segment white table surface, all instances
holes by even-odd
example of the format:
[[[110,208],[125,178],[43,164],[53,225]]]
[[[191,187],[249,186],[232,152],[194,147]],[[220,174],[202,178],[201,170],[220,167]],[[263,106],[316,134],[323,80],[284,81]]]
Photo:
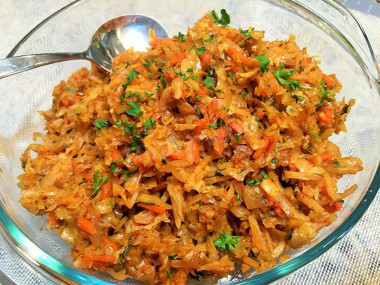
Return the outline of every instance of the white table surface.
[[[323,255],[298,271],[276,282],[276,284],[374,284],[380,284],[380,192],[368,210],[355,227],[339,242]],[[0,44],[0,58],[4,58],[22,37],[41,21],[65,5],[69,4],[73,0],[0,0],[0,30],[2,37]],[[6,240],[0,233],[0,269],[16,284],[53,284],[40,274],[35,272],[33,268],[25,262]],[[342,0],[354,13],[362,24],[367,33],[375,51],[377,62],[380,63],[380,18],[373,15],[375,11],[379,11],[380,7],[374,5],[380,5],[374,2],[354,0]],[[0,279],[0,285],[8,282]]]

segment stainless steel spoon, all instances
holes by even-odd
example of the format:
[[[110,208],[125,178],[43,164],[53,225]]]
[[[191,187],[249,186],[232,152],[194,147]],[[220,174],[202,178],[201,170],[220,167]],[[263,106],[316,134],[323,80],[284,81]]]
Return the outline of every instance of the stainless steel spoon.
[[[85,52],[71,53],[59,53],[37,54],[19,56],[0,60],[0,79],[21,72],[49,64],[64,61],[78,59],[85,59],[94,62],[107,71],[112,71],[112,59],[117,55],[123,52],[129,48],[134,46],[134,50],[143,51],[147,47],[150,40],[149,33],[151,27],[154,31],[156,36],[160,38],[168,38],[168,34],[165,28],[157,21],[149,17],[141,15],[125,15],[111,20],[100,26],[93,36],[89,47]]]

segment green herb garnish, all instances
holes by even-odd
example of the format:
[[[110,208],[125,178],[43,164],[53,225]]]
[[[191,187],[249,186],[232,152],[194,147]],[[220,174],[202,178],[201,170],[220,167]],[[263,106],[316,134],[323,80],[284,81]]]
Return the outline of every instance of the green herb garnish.
[[[214,22],[221,25],[226,26],[228,26],[230,23],[230,17],[228,13],[227,13],[225,9],[222,9],[221,12],[221,17],[219,18],[218,14],[214,11],[216,10],[211,10],[210,13],[212,16]]]
[[[129,104],[127,105],[129,105],[132,107],[126,111],[127,114],[132,116],[136,118],[137,117],[142,115],[143,113],[140,108],[140,107],[136,102],[132,101],[127,103]]]
[[[125,88],[132,83],[133,79],[139,75],[140,73],[137,71],[133,69],[130,69],[129,72],[129,76],[127,77],[128,81],[122,84],[122,87]]]
[[[96,129],[101,130],[107,128],[109,123],[108,120],[96,119],[94,123],[94,125],[98,128]]]
[[[294,80],[288,80],[284,79],[287,78],[293,75],[294,71],[294,69],[292,69],[284,70],[284,64],[280,64],[280,68],[277,70],[276,70],[273,72],[279,82],[283,85],[289,85],[292,90],[293,90],[302,86],[301,82]]]
[[[237,236],[233,236],[225,232],[225,230],[224,229],[219,239],[215,240],[215,242],[214,243],[217,248],[221,250],[225,250],[227,249],[230,251],[236,250],[235,249],[240,240],[241,239]]]
[[[100,189],[102,185],[108,181],[109,180],[109,176],[102,177],[101,172],[98,170],[96,170],[93,175],[93,179],[95,183],[95,184],[91,186],[91,188],[93,191],[91,196],[90,199],[92,199],[96,196]]]
[[[204,46],[200,46],[202,47],[197,48],[197,55],[199,56],[203,54],[206,49],[206,47]]]
[[[253,57],[256,59],[260,62],[260,68],[259,68],[262,73],[267,72],[265,71],[269,71],[268,70],[267,66],[270,64],[270,61],[268,57],[263,54],[263,55]]]
[[[156,121],[152,118],[150,118],[146,120],[144,124],[144,125],[148,130],[155,126],[156,126]]]
[[[179,32],[177,37],[176,35],[176,39],[182,42],[185,42],[186,40],[185,35],[180,32]]]

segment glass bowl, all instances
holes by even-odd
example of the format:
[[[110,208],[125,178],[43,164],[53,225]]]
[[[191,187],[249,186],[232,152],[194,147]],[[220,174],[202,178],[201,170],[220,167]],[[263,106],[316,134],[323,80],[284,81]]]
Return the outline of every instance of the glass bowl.
[[[315,242],[300,249],[290,251],[291,259],[268,271],[258,274],[253,271],[242,273],[237,271],[217,283],[222,284],[238,281],[242,284],[267,283],[278,279],[305,265],[326,251],[347,233],[361,217],[375,196],[380,184],[380,174],[378,170],[380,148],[380,117],[377,112],[380,108],[378,74],[372,51],[365,34],[356,20],[347,10],[332,0],[316,1],[300,0],[256,1],[230,0],[206,1],[202,0],[184,1],[171,0],[167,1],[152,0],[138,1],[114,0],[83,0],[74,2],[46,19],[18,43],[8,56],[36,53],[74,51],[81,51],[87,48],[93,33],[100,25],[110,19],[127,14],[143,14],[155,18],[166,27],[171,36],[184,31],[209,10],[225,8],[231,16],[231,25],[235,27],[251,27],[266,31],[266,40],[285,39],[292,33],[296,35],[296,41],[300,47],[307,47],[309,55],[319,55],[324,73],[335,73],[344,86],[339,97],[356,98],[356,104],[348,117],[347,124],[348,133],[333,136],[332,140],[339,145],[343,155],[359,156],[363,161],[364,170],[354,176],[346,176],[339,181],[339,189],[342,190],[355,183],[359,186],[356,192],[346,200],[337,220],[319,233]],[[45,217],[36,217],[19,205],[20,191],[17,186],[17,177],[22,171],[19,158],[24,150],[32,141],[34,131],[43,131],[44,120],[36,111],[49,109],[52,103],[52,88],[80,67],[90,65],[84,61],[70,61],[43,67],[0,80],[0,158],[0,216],[1,226],[9,239],[35,267],[52,278],[56,277],[64,282],[87,284],[136,284],[133,280],[118,281],[103,273],[84,271],[74,268],[70,253],[70,246],[52,231],[43,230],[46,226]]]

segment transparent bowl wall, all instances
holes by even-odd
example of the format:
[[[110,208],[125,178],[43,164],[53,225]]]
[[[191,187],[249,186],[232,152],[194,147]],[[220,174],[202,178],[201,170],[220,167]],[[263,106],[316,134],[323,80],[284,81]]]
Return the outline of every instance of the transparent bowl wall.
[[[333,1],[267,1],[263,0],[213,1],[196,0],[190,1],[167,1],[151,0],[137,1],[115,0],[84,0],[75,3],[55,14],[41,24],[17,45],[10,55],[51,52],[81,51],[86,49],[93,33],[100,25],[110,19],[127,14],[143,14],[151,16],[161,22],[172,35],[183,32],[206,12],[212,9],[219,10],[225,7],[231,16],[231,27],[251,27],[266,31],[266,40],[287,39],[290,33],[295,34],[298,46],[307,47],[309,55],[318,55],[322,62],[321,67],[326,74],[335,73],[343,85],[343,89],[337,98],[356,99],[356,104],[347,120],[348,133],[332,137],[333,141],[339,145],[344,156],[351,155],[360,157],[364,164],[364,170],[355,176],[347,176],[339,182],[339,189],[343,190],[355,183],[359,185],[358,190],[346,201],[337,221],[319,233],[316,242],[301,249],[290,252],[292,258],[287,262],[259,275],[250,270],[243,275],[238,271],[219,281],[221,285],[232,281],[266,283],[282,277],[310,262],[328,249],[347,233],[362,215],[374,197],[380,185],[380,175],[375,176],[378,168],[380,124],[378,112],[380,108],[379,97],[379,86],[375,79],[378,75],[371,50],[360,27],[348,12]],[[20,192],[17,186],[17,176],[22,173],[19,157],[32,140],[33,132],[44,130],[44,121],[37,111],[50,109],[52,101],[51,94],[54,86],[81,67],[90,65],[86,61],[72,61],[47,66],[0,80],[0,167],[3,171],[0,175],[0,219],[3,229],[11,241],[40,269],[65,281],[90,284],[113,283],[132,284],[137,282],[129,280],[120,282],[103,273],[83,271],[74,268],[70,253],[71,246],[59,238],[54,231],[45,230],[46,225],[45,218],[32,215],[19,204]]]

